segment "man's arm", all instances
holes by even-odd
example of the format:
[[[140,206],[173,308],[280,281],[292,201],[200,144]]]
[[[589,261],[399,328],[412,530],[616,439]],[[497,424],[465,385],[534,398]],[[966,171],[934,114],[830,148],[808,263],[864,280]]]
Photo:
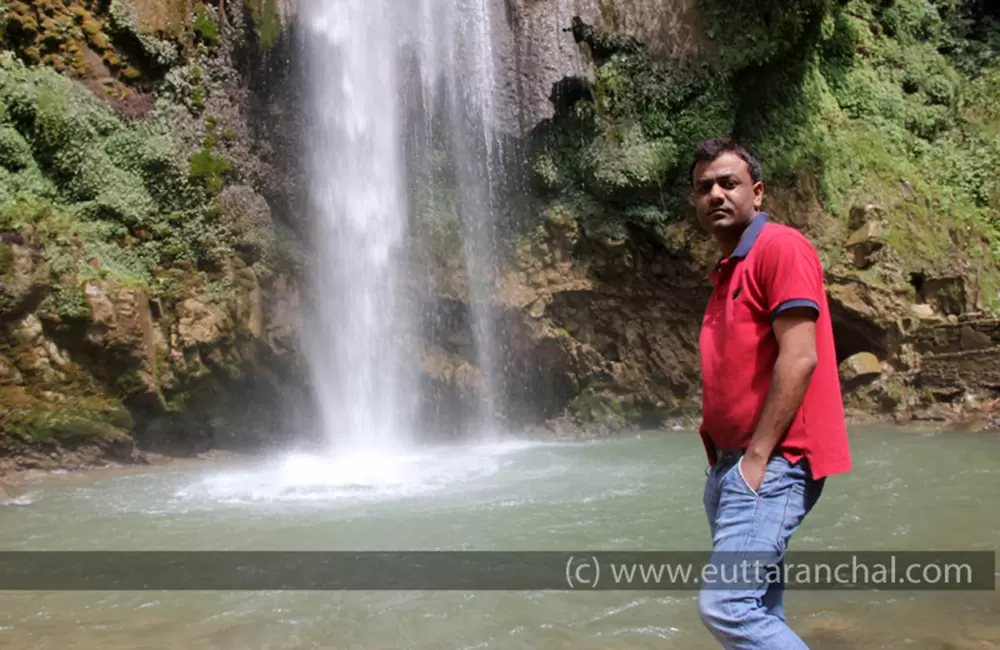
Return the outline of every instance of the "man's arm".
[[[762,413],[748,447],[741,468],[748,484],[755,490],[760,487],[770,455],[790,426],[801,405],[817,362],[816,341],[816,311],[810,308],[795,307],[783,311],[774,318],[773,327],[779,350],[773,371],[771,385]]]

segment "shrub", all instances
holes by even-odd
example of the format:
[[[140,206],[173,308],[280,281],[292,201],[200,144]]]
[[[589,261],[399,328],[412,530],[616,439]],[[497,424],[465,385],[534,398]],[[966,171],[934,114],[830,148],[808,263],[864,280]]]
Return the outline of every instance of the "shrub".
[[[19,171],[29,166],[33,161],[31,148],[27,141],[12,127],[0,125],[0,165],[11,171]]]

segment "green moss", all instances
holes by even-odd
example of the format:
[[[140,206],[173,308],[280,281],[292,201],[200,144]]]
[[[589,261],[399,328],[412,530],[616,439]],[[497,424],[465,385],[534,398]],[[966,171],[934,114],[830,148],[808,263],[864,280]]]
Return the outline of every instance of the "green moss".
[[[781,59],[798,43],[802,41],[806,34],[833,9],[836,0],[699,0],[698,4],[703,14],[707,29],[706,34],[717,47],[720,66],[725,71],[736,71],[752,66],[762,66]]]
[[[107,56],[113,49],[111,38],[106,26],[108,3],[95,0],[77,2],[69,0],[41,0],[33,3],[12,2],[8,5],[6,16],[9,28],[4,34],[4,44],[24,61],[30,64],[44,63],[59,71],[82,78],[90,72],[83,53],[88,47],[99,54]]]
[[[219,35],[219,26],[217,22],[206,5],[200,2],[195,5],[193,26],[196,33],[201,41],[210,46],[214,46],[218,43]]]
[[[114,440],[128,435],[128,431],[106,420],[103,414],[77,414],[41,409],[37,409],[9,419],[4,425],[8,434],[28,443],[36,443],[46,441],[88,438],[103,440]],[[122,422],[122,417],[115,417],[115,422]]]
[[[218,140],[215,124],[210,122],[204,136],[202,149],[190,158],[189,176],[194,183],[199,183],[207,190],[210,195],[216,195],[221,191],[223,183],[223,174],[232,168],[231,163],[226,159],[215,154],[215,150]]]
[[[137,370],[133,370],[117,377],[116,383],[120,396],[124,399],[144,391],[146,387],[146,382],[143,377],[141,372]]]
[[[82,286],[70,284],[60,284],[53,287],[40,306],[38,311],[42,318],[53,322],[68,323],[73,322],[90,323],[92,319],[92,312],[86,300]]]
[[[166,406],[168,411],[176,412],[184,410],[191,400],[192,397],[190,392],[181,390],[171,393],[167,396]]]
[[[7,408],[0,422],[7,437],[27,443],[36,443],[46,441],[64,441],[75,439],[120,440],[127,437],[134,424],[132,417],[119,401],[95,394],[91,387],[72,382],[60,387],[61,392],[57,401],[41,395],[36,395],[19,386],[0,386],[0,400]]]
[[[281,33],[281,19],[278,7],[277,0],[248,0],[252,19],[256,28],[260,44],[266,48],[271,47],[277,40]]]
[[[36,229],[57,285],[42,305],[47,317],[63,321],[89,317],[80,289],[88,279],[146,288],[153,293],[173,290],[159,280],[173,264],[190,263],[189,269],[219,262],[245,249],[265,271],[275,262],[271,222],[220,220],[211,200],[220,192],[231,163],[216,152],[220,142],[215,123],[209,120],[201,149],[192,155],[181,150],[168,118],[134,122],[121,121],[89,93],[46,68],[28,68],[6,58],[0,68],[0,107],[6,123],[0,123],[0,149],[11,153],[5,157],[13,171],[0,165],[0,229],[19,229],[27,224]]]

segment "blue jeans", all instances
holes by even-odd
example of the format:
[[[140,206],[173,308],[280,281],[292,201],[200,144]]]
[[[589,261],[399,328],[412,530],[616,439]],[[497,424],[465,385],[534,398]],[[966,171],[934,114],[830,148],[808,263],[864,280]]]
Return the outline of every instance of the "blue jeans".
[[[789,539],[820,497],[826,479],[812,480],[806,460],[792,464],[780,455],[770,458],[762,483],[757,491],[752,490],[744,479],[740,469],[741,455],[727,452],[711,469],[705,486],[704,503],[711,530],[713,548],[711,562],[717,572],[713,586],[703,586],[699,595],[699,611],[704,624],[726,650],[808,650],[807,646],[786,624],[783,608],[784,585],[776,577],[783,568]],[[747,570],[763,564],[770,566],[759,571]]]

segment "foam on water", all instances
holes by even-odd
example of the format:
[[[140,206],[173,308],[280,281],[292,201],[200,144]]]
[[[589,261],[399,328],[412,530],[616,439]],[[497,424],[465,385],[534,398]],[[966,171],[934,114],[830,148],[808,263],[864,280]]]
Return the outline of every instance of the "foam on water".
[[[375,501],[390,500],[427,494],[454,485],[488,477],[498,472],[504,461],[504,457],[547,444],[527,441],[513,441],[471,446],[444,446],[424,448],[414,452],[391,454],[364,452],[332,456],[296,453],[287,455],[257,468],[213,474],[180,489],[173,495],[177,499],[191,501],[209,500],[220,503]]]
[[[0,505],[19,505],[23,506],[30,505],[37,499],[37,495],[25,493],[16,497],[9,497],[0,499]]]

